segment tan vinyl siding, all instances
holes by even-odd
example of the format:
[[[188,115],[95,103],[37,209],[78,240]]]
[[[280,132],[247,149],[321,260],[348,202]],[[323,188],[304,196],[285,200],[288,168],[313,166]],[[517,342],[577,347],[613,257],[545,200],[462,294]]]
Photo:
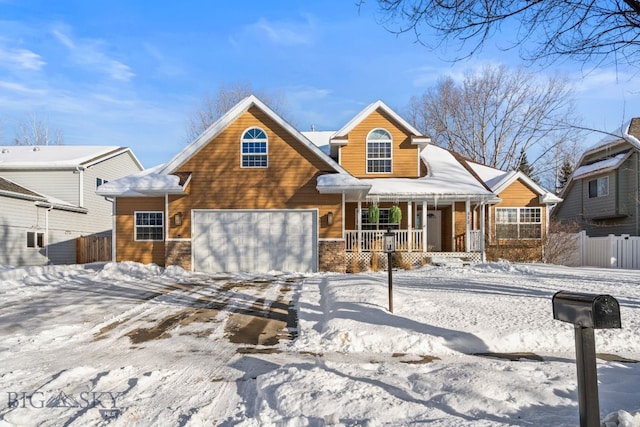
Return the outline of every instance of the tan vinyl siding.
[[[411,144],[411,135],[391,118],[380,110],[376,110],[372,114],[361,121],[348,135],[348,145],[341,147],[340,158],[341,165],[353,175],[359,178],[377,178],[400,177],[414,178],[419,176],[418,147]],[[384,129],[392,135],[392,173],[367,173],[366,143],[367,137],[371,131],[378,128]]]
[[[116,229],[119,231],[116,239],[116,251],[117,257],[116,261],[133,261],[146,264],[153,263],[163,266],[165,265],[165,243],[162,241],[135,241],[135,211],[164,211],[164,198],[159,197],[157,198],[118,198],[116,202]],[[166,218],[164,218],[166,224]]]
[[[541,223],[543,236],[546,229],[546,205],[539,202],[539,195],[519,180],[514,182],[497,196],[503,201],[491,207],[491,218],[493,222],[491,225],[491,230],[495,233],[496,208],[502,208],[515,207],[519,208],[526,207],[540,207]]]
[[[318,208],[319,228],[319,238],[341,238],[341,195],[321,195],[316,188],[316,179],[322,173],[333,172],[328,165],[258,109],[251,108],[214,139],[206,145],[175,172],[192,172],[188,196],[171,197],[169,207],[170,237],[190,238],[192,209],[287,209]],[[268,168],[241,168],[241,137],[246,130],[255,126],[266,132],[268,139]],[[183,222],[181,226],[174,226],[173,217],[176,212],[183,212]],[[334,222],[332,226],[327,225],[326,216],[328,212],[334,213]]]

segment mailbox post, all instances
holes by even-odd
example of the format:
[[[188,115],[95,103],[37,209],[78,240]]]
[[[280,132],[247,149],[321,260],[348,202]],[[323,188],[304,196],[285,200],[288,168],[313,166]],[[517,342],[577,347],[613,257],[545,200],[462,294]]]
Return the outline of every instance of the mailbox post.
[[[618,301],[609,295],[599,295],[559,291],[553,297],[553,311],[554,319],[574,324],[575,336],[580,422],[580,427],[600,427],[600,422],[594,329],[621,328],[620,312]]]
[[[392,256],[395,251],[395,234],[389,228],[384,235],[384,250],[388,255],[387,263],[388,271],[388,283],[389,305],[389,311],[393,314],[393,304],[392,281]]]

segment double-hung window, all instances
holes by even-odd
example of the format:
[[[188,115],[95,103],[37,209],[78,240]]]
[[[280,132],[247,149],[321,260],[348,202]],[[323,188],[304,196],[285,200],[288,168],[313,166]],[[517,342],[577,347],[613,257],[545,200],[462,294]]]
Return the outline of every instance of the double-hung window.
[[[367,173],[392,173],[392,139],[390,133],[383,129],[375,129],[367,135],[366,147],[367,169]]]
[[[607,176],[588,181],[588,186],[589,198],[592,198],[608,196],[609,192],[609,180]]]
[[[135,212],[135,241],[162,241],[164,237],[164,230],[163,211],[147,211],[145,212]]]
[[[519,240],[523,239],[541,239],[542,233],[541,208],[496,208],[496,239],[503,239]]]
[[[246,168],[266,168],[268,165],[268,142],[266,133],[259,128],[250,128],[244,132],[241,141],[241,167]]]

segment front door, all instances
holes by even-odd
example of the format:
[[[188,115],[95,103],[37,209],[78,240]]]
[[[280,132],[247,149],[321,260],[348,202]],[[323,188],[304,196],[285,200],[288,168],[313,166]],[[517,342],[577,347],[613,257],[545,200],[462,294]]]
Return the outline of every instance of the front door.
[[[437,210],[427,210],[427,225],[426,229],[427,237],[427,252],[435,251],[438,252],[442,250],[441,227],[441,211]],[[416,228],[418,229],[422,228],[422,210],[419,206],[416,211],[416,216],[415,220]]]
[[[438,252],[442,250],[441,227],[441,211],[437,210],[432,211],[428,211],[427,216],[427,251],[433,251]]]

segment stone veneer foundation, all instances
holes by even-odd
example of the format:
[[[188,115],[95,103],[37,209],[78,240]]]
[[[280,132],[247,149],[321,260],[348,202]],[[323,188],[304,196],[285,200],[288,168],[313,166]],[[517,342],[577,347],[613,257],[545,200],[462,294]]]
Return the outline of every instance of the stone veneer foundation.
[[[319,271],[326,271],[342,273],[346,273],[346,244],[344,239],[338,239],[334,240],[319,240]]]

